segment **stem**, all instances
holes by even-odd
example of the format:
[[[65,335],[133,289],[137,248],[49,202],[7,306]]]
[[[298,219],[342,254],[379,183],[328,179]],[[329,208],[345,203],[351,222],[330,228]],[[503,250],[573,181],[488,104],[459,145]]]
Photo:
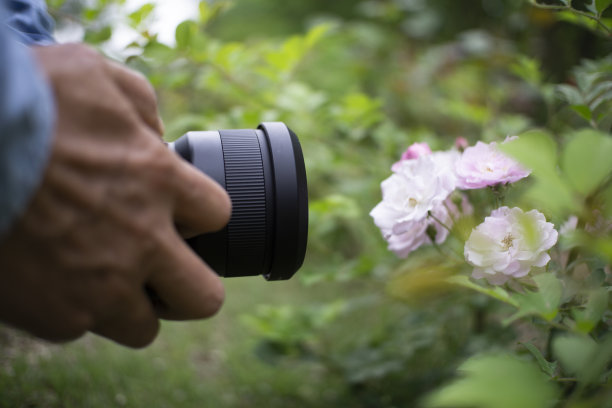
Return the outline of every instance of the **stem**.
[[[446,200],[443,203],[443,205],[446,209],[448,213],[449,216],[453,222],[454,224],[456,221],[456,220],[453,216],[453,211],[450,209],[448,204]]]
[[[555,381],[559,382],[563,382],[574,383],[578,382],[578,380],[574,378],[556,378]]]
[[[450,233],[451,231],[450,227],[449,227],[438,218],[430,211],[428,213],[429,218],[430,217],[444,228]]]
[[[570,331],[570,329],[562,324],[548,321],[545,323],[547,324],[553,328],[565,331]]]
[[[445,258],[447,254],[446,254],[434,240],[432,240],[432,246],[436,249],[439,254],[444,256]]]
[[[489,187],[493,193],[493,195],[495,198],[495,206],[498,208],[502,206],[504,200],[505,190],[507,185],[505,184],[501,184],[501,183]]]
[[[534,2],[533,4],[537,7],[545,9],[549,9],[555,11],[569,11],[595,21],[598,25],[598,26],[602,28],[608,36],[612,36],[612,31],[600,20],[599,16],[591,14],[587,12],[579,10],[573,8],[569,5],[565,6],[561,6],[547,5],[538,4]]]
[[[463,259],[461,258],[456,254],[452,251],[445,251],[434,241],[436,240],[432,240],[431,244],[437,251],[437,252],[445,258],[453,257],[458,260],[463,261]]]

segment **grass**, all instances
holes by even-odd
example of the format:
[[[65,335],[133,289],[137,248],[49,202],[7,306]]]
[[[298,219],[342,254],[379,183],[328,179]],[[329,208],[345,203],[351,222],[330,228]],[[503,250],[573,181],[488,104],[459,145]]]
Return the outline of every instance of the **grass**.
[[[92,334],[70,344],[55,345],[40,341],[4,327],[0,332],[0,407],[93,407],[187,407],[322,407],[338,400],[343,392],[343,385],[323,373],[324,368],[314,363],[293,364],[283,363],[272,364],[263,362],[254,355],[258,339],[240,320],[240,316],[253,310],[260,304],[279,305],[290,303],[310,303],[333,296],[334,289],[310,291],[295,281],[271,283],[255,278],[226,280],[227,299],[222,311],[213,319],[197,322],[164,322],[159,336],[154,344],[143,350],[127,349]]]

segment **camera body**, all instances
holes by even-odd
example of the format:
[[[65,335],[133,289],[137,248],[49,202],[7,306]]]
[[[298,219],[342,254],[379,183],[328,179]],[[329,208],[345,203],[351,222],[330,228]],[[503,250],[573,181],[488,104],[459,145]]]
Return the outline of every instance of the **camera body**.
[[[168,146],[183,158],[219,183],[228,193],[232,202],[232,216],[227,226],[220,231],[191,238],[187,241],[194,251],[203,259],[221,276],[228,277],[262,275],[268,280],[287,280],[302,266],[306,251],[308,222],[308,200],[307,181],[303,155],[298,138],[283,122],[264,122],[256,129],[245,129],[189,132]]]

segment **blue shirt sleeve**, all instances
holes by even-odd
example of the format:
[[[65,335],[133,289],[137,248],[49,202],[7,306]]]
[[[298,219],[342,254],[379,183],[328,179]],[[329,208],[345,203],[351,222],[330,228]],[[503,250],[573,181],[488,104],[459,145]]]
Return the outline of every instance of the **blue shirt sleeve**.
[[[47,164],[51,149],[55,112],[51,90],[39,71],[30,50],[21,43],[14,31],[5,22],[11,19],[11,14],[6,8],[7,1],[1,0],[0,5],[0,238],[5,235],[17,217],[23,213],[34,192],[40,183]],[[22,3],[13,1],[8,3]]]
[[[54,28],[54,22],[47,12],[46,5],[44,0],[0,0],[4,2],[8,11],[7,19],[5,20],[14,33],[22,43],[30,45],[49,45],[55,43],[52,33]]]

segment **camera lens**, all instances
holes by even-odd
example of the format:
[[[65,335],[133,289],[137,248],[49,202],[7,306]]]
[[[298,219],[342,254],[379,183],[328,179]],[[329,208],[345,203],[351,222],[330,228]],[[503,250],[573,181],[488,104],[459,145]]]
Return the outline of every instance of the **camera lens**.
[[[227,277],[262,275],[269,280],[288,280],[302,265],[306,251],[308,220],[308,199],[306,173],[302,151],[298,138],[285,124],[278,122],[266,122],[259,125],[258,129],[248,129],[189,132],[168,146],[178,154],[220,184],[228,193],[232,202],[232,216],[227,226],[219,232],[201,235],[187,240],[189,244],[219,275]]]

